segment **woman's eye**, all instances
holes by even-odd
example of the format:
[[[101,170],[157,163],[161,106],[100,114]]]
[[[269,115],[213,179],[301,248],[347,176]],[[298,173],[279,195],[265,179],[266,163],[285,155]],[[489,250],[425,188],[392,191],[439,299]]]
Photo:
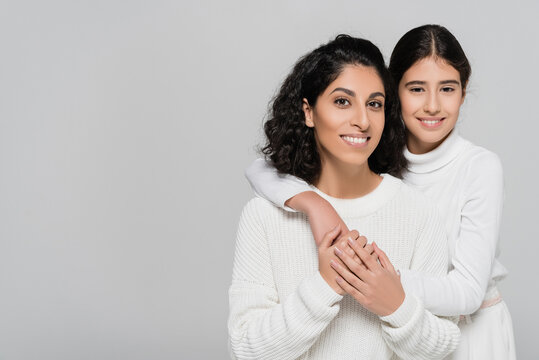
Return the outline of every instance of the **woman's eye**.
[[[382,103],[378,101],[370,101],[369,103],[368,101],[368,106],[376,109],[380,109],[383,108],[383,103]]]
[[[440,90],[443,92],[453,92],[455,89],[451,87],[444,87]]]
[[[424,90],[424,89],[420,87],[414,87],[409,89],[411,90],[409,91],[417,93],[425,91]]]
[[[335,101],[335,103],[339,106],[344,107],[350,105],[350,101],[349,103],[348,99],[342,98],[337,98]]]

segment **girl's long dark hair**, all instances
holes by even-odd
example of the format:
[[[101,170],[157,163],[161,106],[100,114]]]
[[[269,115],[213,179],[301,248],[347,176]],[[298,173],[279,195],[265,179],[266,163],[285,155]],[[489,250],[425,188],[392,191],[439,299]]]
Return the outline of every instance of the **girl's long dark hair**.
[[[439,25],[423,25],[409,31],[403,35],[396,45],[391,55],[389,69],[395,83],[398,86],[405,72],[418,61],[431,56],[443,60],[456,69],[460,75],[462,89],[465,90],[471,74],[471,66],[460,44],[451,32],[444,27]]]

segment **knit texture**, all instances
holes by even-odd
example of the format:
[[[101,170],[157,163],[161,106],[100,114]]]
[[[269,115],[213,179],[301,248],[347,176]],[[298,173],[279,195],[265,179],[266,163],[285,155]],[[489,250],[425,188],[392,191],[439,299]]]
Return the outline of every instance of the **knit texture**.
[[[435,202],[444,222],[448,239],[451,262],[449,274],[442,276],[433,276],[401,268],[401,280],[406,292],[418,296],[432,313],[445,316],[455,316],[472,313],[478,309],[484,300],[489,300],[489,294],[497,293],[496,284],[507,275],[507,270],[499,260],[499,232],[503,201],[503,173],[501,163],[497,155],[462,138],[455,129],[441,145],[432,151],[424,154],[412,154],[406,148],[404,154],[409,162],[409,170],[405,175],[403,181]],[[255,192],[280,207],[289,211],[294,211],[284,206],[285,201],[301,192],[313,189],[303,181],[293,176],[280,174],[263,159],[256,159],[246,171],[246,175]],[[351,227],[361,231],[360,227]]]
[[[238,230],[232,284],[229,291],[230,313],[228,324],[232,357],[238,359],[370,359],[435,359],[442,358],[457,347],[459,335],[458,327],[452,321],[434,316],[424,308],[421,300],[412,294],[407,294],[403,303],[394,313],[381,318],[369,312],[348,295],[340,296],[324,281],[319,272],[317,251],[306,216],[300,213],[287,212],[260,198],[254,198],[244,207]],[[435,209],[423,196],[389,175],[385,175],[379,186],[368,195],[357,199],[334,199],[316,190],[333,205],[350,228],[361,229],[361,233],[384,249],[394,265],[436,275],[447,273],[448,259],[445,232]]]

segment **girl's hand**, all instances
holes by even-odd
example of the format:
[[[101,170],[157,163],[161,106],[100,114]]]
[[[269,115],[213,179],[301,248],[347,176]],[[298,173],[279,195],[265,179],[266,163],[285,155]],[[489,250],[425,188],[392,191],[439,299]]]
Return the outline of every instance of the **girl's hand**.
[[[319,266],[319,271],[324,279],[335,291],[341,295],[345,293],[341,286],[337,284],[336,279],[338,275],[330,264],[332,261],[343,266],[345,266],[341,260],[335,256],[335,248],[337,243],[347,244],[348,238],[354,241],[358,241],[359,234],[356,230],[343,232],[341,229],[340,225],[338,225],[325,234],[319,247],[318,246]],[[350,256],[355,256],[354,251],[349,247]]]
[[[337,273],[331,267],[330,263],[334,261],[334,249],[332,246],[332,244],[342,231],[339,224],[331,230],[325,234],[318,248],[319,266],[319,271],[324,280],[332,287],[334,291],[343,296],[345,292],[342,287],[340,287],[336,281]]]
[[[370,311],[380,316],[385,316],[390,314],[397,310],[404,300],[405,294],[400,282],[400,278],[393,266],[385,254],[374,243],[373,248],[377,251],[380,258],[380,264],[377,260],[377,256],[370,254],[356,241],[349,241],[349,245],[359,257],[362,262],[362,264],[357,261],[346,251],[336,246],[334,251],[346,266],[344,266],[335,261],[330,262],[331,267],[339,274],[335,280],[342,290],[354,297],[360,304]]]

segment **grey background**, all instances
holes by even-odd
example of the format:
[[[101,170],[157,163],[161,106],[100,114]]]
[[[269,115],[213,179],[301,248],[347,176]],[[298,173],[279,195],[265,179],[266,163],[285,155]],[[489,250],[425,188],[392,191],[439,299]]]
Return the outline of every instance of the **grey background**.
[[[538,35],[538,2],[472,1],[293,1],[289,2],[229,1],[182,2],[178,1],[0,1],[0,359],[227,359],[226,321],[228,310],[227,289],[230,281],[236,226],[242,206],[252,195],[242,171],[254,159],[268,102],[297,57],[343,32],[373,40],[387,57],[399,37],[411,28],[428,22],[446,25],[461,42],[474,68],[461,119],[461,132],[471,140],[500,154],[505,170],[507,197],[502,228],[502,261],[511,272],[500,288],[513,316],[519,359],[538,358],[534,335],[537,324],[537,239],[536,216],[538,163],[537,136]]]

